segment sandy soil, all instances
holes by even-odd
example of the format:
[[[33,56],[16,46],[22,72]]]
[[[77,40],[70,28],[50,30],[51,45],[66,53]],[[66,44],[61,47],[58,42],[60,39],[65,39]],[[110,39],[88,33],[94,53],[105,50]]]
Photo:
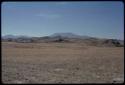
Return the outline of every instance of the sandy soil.
[[[107,83],[124,82],[124,48],[122,47],[101,47],[87,46],[81,43],[24,43],[6,42],[2,42],[2,82],[5,83]]]

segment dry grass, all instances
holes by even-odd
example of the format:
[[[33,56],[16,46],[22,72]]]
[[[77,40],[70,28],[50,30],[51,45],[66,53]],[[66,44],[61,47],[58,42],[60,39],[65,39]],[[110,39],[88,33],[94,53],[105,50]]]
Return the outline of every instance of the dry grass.
[[[2,79],[3,83],[112,83],[116,77],[117,78],[123,79],[124,75],[124,48],[122,47],[103,47],[85,46],[84,44],[80,43],[22,43],[6,42],[2,42]],[[123,80],[119,81],[123,83]]]

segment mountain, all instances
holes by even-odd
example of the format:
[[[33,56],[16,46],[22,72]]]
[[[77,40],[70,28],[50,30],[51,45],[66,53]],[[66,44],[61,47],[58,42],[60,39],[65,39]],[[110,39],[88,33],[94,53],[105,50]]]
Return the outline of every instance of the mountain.
[[[93,37],[85,36],[78,35],[71,33],[55,33],[49,37],[55,37],[68,38],[77,38],[84,39],[91,38]]]
[[[6,36],[2,36],[2,39],[14,38],[13,39],[17,38],[17,36],[11,35],[4,35]]]
[[[21,35],[6,35],[1,37],[3,38],[1,39],[7,39],[11,38],[11,39],[24,38],[31,38],[29,36]]]
[[[86,39],[93,38],[95,37],[84,36],[71,33],[55,33],[49,36],[44,36],[39,38],[43,39],[47,39],[50,38],[48,39],[52,38],[50,39],[55,38],[71,38],[82,39]],[[6,35],[1,37],[4,39],[6,39],[10,38],[14,39],[21,38],[33,38],[28,36],[22,35]],[[37,36],[37,38],[38,38],[38,37]]]
[[[53,35],[40,37],[30,37],[22,35],[14,36],[16,35],[8,35],[2,36],[2,41],[6,41],[5,42],[9,41],[13,42],[26,43],[31,43],[35,42],[33,43],[45,42],[49,43],[50,42],[65,43],[83,43],[87,45],[98,46],[114,46],[118,47],[120,46],[124,46],[124,40],[112,39],[108,39],[98,38],[86,36],[77,35],[72,33],[54,33]]]

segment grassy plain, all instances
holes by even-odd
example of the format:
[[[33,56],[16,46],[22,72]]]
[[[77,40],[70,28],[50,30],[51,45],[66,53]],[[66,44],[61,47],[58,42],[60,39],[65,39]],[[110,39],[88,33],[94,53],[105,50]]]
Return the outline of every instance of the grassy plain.
[[[6,42],[2,42],[2,82],[5,83],[111,83],[116,80],[117,81],[123,82],[124,74],[124,47],[105,47],[87,46],[81,43],[26,43]]]

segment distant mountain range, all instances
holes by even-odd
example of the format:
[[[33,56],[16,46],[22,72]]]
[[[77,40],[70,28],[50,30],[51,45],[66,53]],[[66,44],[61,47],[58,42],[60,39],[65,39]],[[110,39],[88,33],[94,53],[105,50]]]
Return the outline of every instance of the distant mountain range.
[[[55,33],[49,36],[46,36],[52,38],[56,37],[69,38],[75,38],[84,39],[91,38],[93,37],[85,36],[78,35],[71,33]],[[6,39],[10,38],[14,39],[19,38],[31,38],[31,37],[24,35],[6,35],[1,37],[4,39]],[[45,36],[44,35],[44,37],[45,37]]]
[[[51,42],[65,42],[69,43],[67,42],[73,43],[77,42],[82,43],[84,43],[88,45],[104,46],[124,46],[124,40],[110,39],[102,39],[94,37],[86,36],[78,35],[71,33],[55,33],[49,36],[37,37],[31,37],[23,35],[17,35],[19,36],[13,35],[8,35],[2,36],[2,41],[8,41],[25,43],[36,42],[48,42],[46,43]]]
[[[30,38],[30,37],[23,35],[6,35],[1,37],[3,38],[1,39],[6,39],[10,38],[14,39],[21,38]]]
[[[58,36],[66,38],[77,38],[84,39],[91,38],[88,36],[84,36],[78,35],[71,33],[55,33],[49,37],[57,37]]]

